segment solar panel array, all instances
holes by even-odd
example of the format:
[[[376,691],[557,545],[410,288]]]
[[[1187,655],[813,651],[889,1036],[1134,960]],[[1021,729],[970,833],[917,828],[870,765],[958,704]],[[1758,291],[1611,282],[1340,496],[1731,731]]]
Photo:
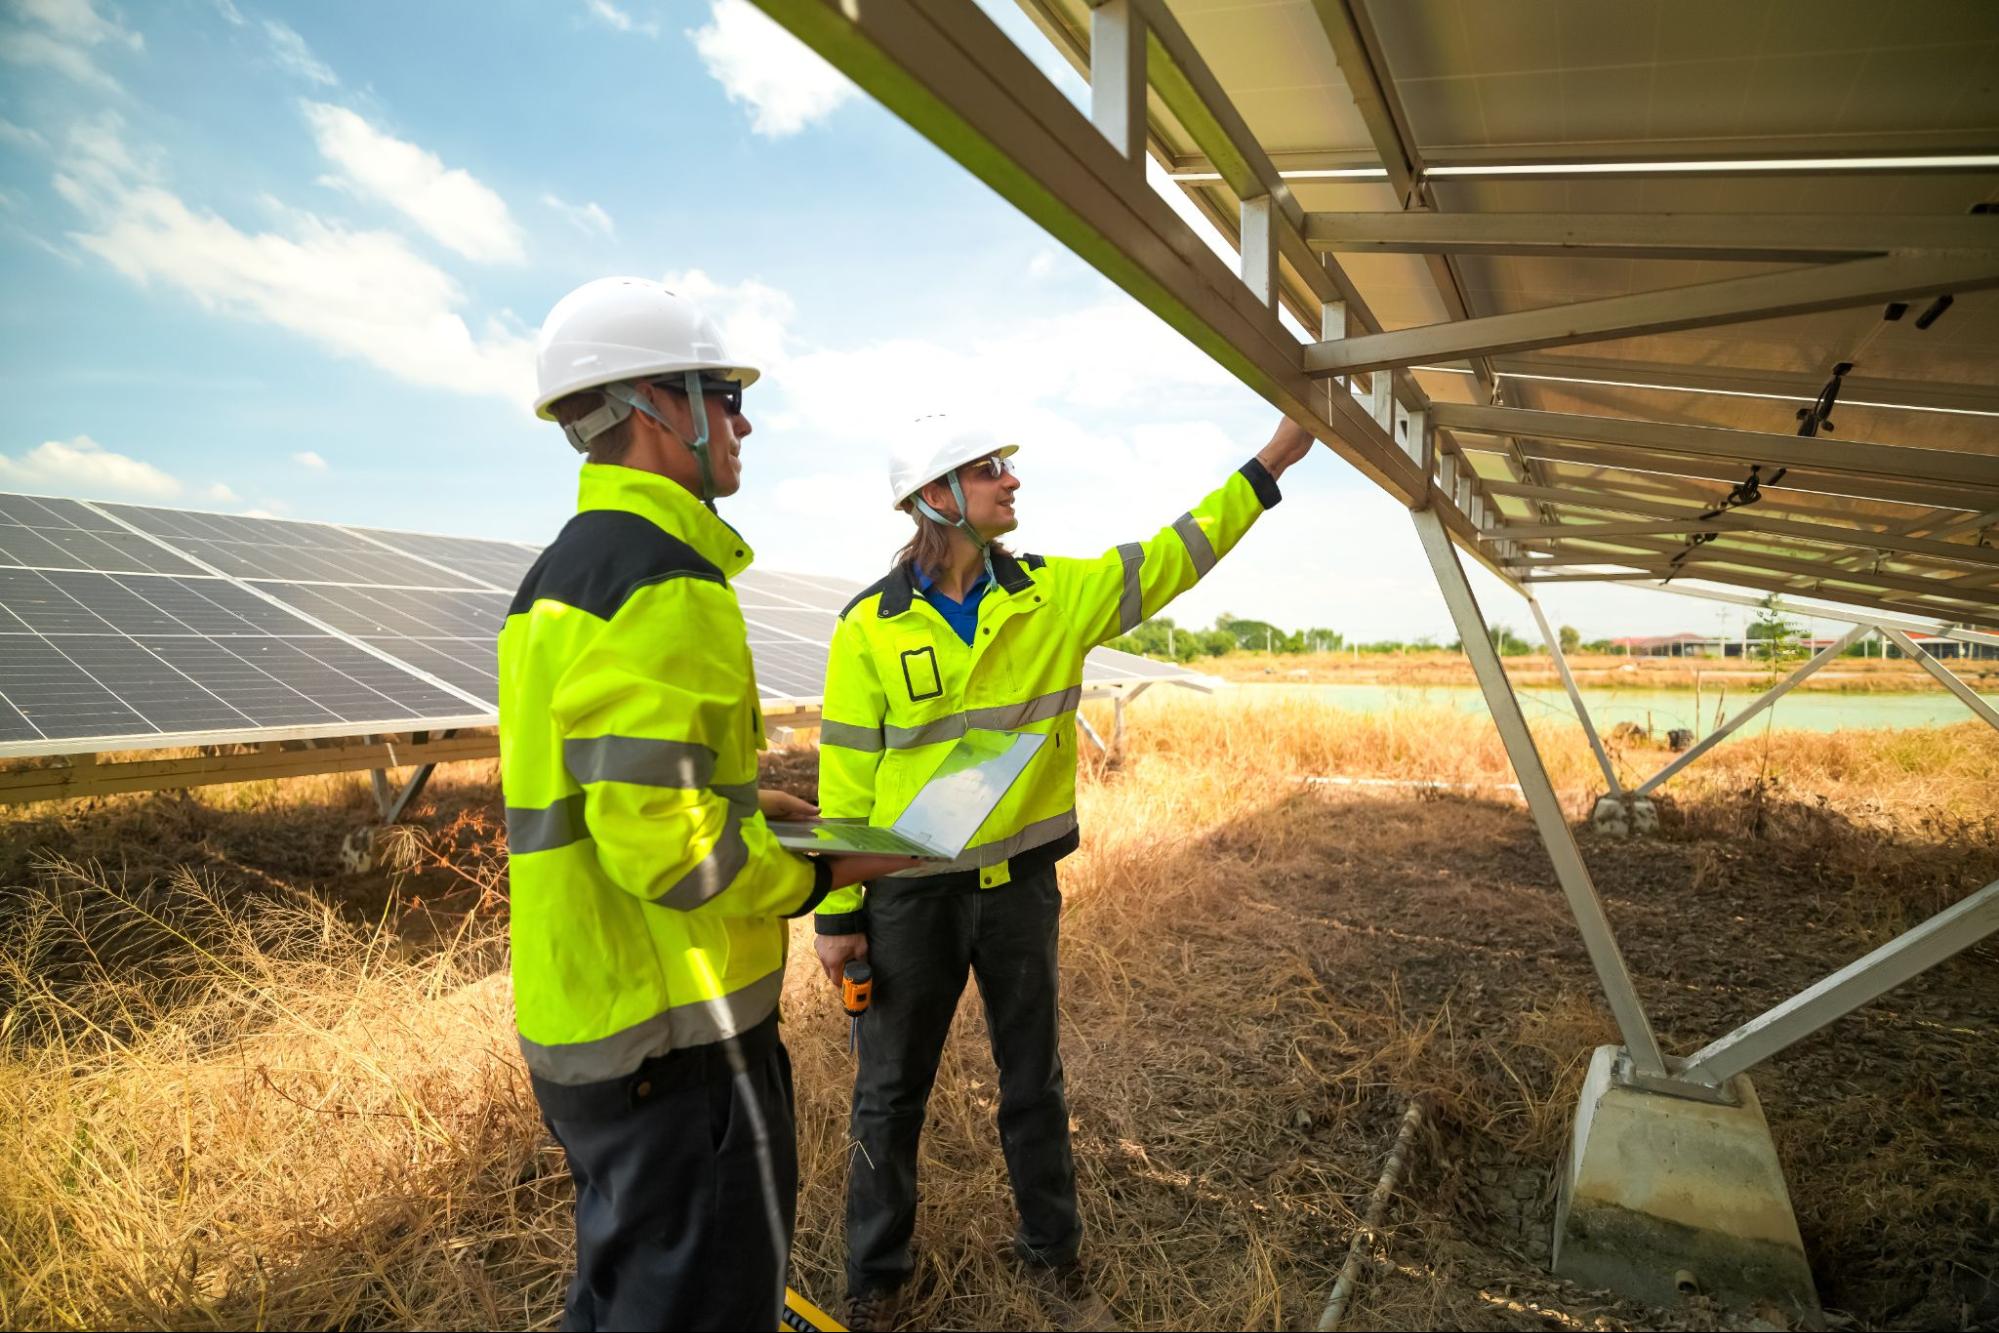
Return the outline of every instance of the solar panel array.
[[[496,638],[513,594],[539,551],[527,544],[0,493],[0,757],[489,725],[497,710]],[[829,639],[839,612],[862,586],[849,580],[752,569],[736,580],[765,709],[815,703],[821,693]],[[1099,649],[1085,667],[1088,683],[1164,679],[1187,674],[1178,667]]]

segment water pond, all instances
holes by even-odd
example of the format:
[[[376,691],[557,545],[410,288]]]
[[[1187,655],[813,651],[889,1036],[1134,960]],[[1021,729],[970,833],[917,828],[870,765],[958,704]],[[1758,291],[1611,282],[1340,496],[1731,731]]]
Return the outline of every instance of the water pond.
[[[1794,690],[1775,703],[1773,728],[1824,732],[1861,728],[1909,728],[1956,724],[1974,716],[1960,700],[1940,689],[1914,693],[1818,693]],[[1735,686],[1724,697],[1715,689],[1704,689],[1699,696],[1700,723],[1695,727],[1695,694],[1690,690],[1583,689],[1582,694],[1594,722],[1604,732],[1625,721],[1658,729],[1689,728],[1704,736],[1714,728],[1718,702],[1726,719],[1751,702],[1760,690]],[[1297,692],[1347,710],[1365,713],[1444,707],[1471,713],[1486,712],[1483,696],[1476,686],[1439,685],[1411,686],[1356,684],[1275,684],[1249,688],[1278,688]],[[1572,722],[1575,716],[1564,691],[1558,686],[1530,686],[1516,689],[1529,720],[1551,714]]]

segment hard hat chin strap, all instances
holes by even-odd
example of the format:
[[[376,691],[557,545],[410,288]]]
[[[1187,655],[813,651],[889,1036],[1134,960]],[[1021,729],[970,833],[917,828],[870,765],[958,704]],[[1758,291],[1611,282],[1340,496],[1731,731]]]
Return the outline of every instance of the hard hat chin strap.
[[[993,568],[991,540],[982,536],[966,517],[968,510],[966,499],[955,468],[942,478],[947,482],[957,506],[959,517],[955,519],[946,517],[923,499],[920,491],[912,497],[916,508],[926,517],[943,526],[956,528],[964,532],[973,542],[981,553],[986,574],[998,582]]]
[[[587,452],[591,441],[626,420],[636,410],[656,422],[686,446],[696,459],[700,480],[700,500],[712,510],[716,499],[710,455],[708,423],[700,371],[687,371],[683,377],[683,386],[695,427],[695,438],[689,440],[666,418],[640,389],[630,382],[606,384],[600,390],[607,400],[601,407],[563,428],[577,452]]]

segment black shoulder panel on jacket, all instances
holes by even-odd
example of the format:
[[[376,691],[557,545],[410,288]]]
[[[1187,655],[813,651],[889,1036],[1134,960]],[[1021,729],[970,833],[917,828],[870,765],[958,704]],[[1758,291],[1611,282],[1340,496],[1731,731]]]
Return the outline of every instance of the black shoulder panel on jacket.
[[[865,588],[846,604],[838,615],[843,621],[847,615],[863,602],[876,594],[885,593],[896,579],[897,571],[892,572]]]
[[[1029,570],[1037,570],[1046,566],[1047,562],[1046,557],[1036,554],[1024,554],[1019,558]]]
[[[554,600],[609,620],[638,588],[675,578],[695,578],[726,585],[724,574],[691,546],[639,515],[619,510],[592,510],[576,515],[533,565],[509,609],[509,615],[524,613],[539,599]]]

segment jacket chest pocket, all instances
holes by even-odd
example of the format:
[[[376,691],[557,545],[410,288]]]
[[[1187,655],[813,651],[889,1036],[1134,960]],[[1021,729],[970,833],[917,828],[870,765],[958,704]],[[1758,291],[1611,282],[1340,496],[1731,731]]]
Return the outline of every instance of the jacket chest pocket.
[[[942,672],[934,646],[927,644],[906,646],[898,650],[899,675],[907,702],[918,703],[939,698],[946,692]]]

